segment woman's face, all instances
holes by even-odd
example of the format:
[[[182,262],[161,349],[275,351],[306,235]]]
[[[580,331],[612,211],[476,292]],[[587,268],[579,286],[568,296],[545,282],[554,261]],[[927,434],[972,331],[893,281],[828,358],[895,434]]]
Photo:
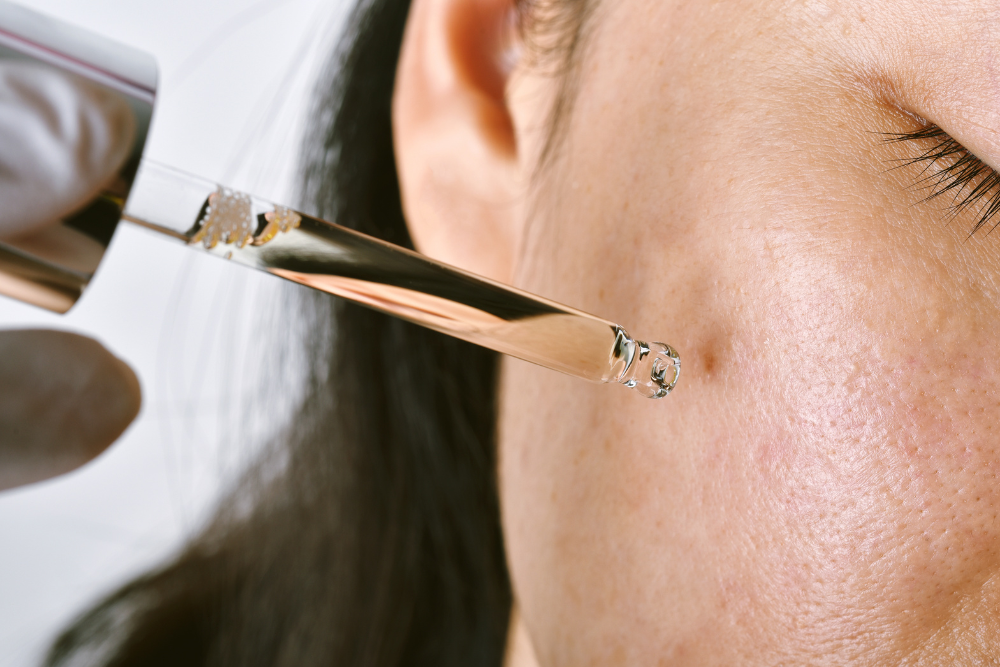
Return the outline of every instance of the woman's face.
[[[513,360],[503,364],[500,434],[503,519],[516,598],[539,660],[543,665],[974,664],[999,658],[1000,595],[1000,423],[1000,237],[983,230],[970,238],[975,211],[949,217],[946,198],[921,203],[920,167],[891,168],[934,144],[886,142],[880,133],[918,130],[917,115],[939,125],[986,163],[1000,166],[1000,3],[989,0],[954,2],[813,0],[704,2],[609,0],[600,4],[581,52],[578,88],[556,159],[539,183],[515,267],[517,285],[621,323],[637,336],[671,343],[683,357],[683,376],[673,396],[652,402],[623,389],[589,384]],[[515,96],[514,126],[528,143],[539,120],[518,116]]]

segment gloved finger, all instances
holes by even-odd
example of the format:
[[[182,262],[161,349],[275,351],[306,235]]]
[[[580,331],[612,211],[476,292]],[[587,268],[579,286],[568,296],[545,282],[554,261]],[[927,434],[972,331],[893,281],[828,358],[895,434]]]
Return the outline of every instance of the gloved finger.
[[[41,330],[0,331],[0,490],[49,478],[72,470],[92,459],[112,444],[138,414],[141,398],[139,383],[133,371],[94,340],[71,333]]]
[[[128,103],[123,96],[78,77],[29,62],[1,61],[0,66],[0,203],[0,238],[27,233],[58,221],[87,203],[114,178],[127,157],[132,146],[136,123]]]

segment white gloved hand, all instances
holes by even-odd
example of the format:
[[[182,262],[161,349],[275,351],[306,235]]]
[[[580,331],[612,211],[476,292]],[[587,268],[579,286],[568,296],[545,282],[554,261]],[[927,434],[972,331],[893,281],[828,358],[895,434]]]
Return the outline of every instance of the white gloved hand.
[[[20,235],[54,223],[89,202],[115,175],[128,156],[135,132],[135,122],[129,105],[122,96],[86,80],[33,63],[0,60],[0,203],[0,238]]]
[[[0,60],[0,240],[37,233],[88,203],[115,175],[128,156],[136,125],[125,99],[85,80],[32,63]],[[40,480],[74,469],[100,453],[117,438],[137,414],[141,400],[139,385],[133,372],[98,343],[73,333],[37,331],[0,331],[0,490]]]

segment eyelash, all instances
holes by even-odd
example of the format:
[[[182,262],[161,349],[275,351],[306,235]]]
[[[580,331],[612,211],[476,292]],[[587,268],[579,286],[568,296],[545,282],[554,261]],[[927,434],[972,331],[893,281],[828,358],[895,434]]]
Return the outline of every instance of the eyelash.
[[[933,141],[933,145],[916,157],[897,160],[900,164],[893,168],[899,168],[915,165],[924,165],[915,187],[931,191],[921,202],[929,201],[949,193],[953,195],[948,208],[953,218],[978,205],[977,220],[969,234],[970,237],[991,222],[1000,212],[1000,174],[982,161],[935,124],[919,130],[905,133],[888,133],[884,135],[886,143]],[[990,233],[1000,225],[1000,219],[988,227]]]

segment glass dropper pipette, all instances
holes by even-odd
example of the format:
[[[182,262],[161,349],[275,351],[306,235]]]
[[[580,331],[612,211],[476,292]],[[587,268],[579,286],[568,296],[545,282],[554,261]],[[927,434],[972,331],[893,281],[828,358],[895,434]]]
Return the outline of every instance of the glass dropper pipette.
[[[617,324],[430,259],[419,254],[249,195],[220,187],[211,182],[146,159],[141,164],[123,214],[123,219],[235,262],[317,289],[487,348],[589,381],[621,383],[650,398],[661,398],[671,392],[679,378],[680,358],[670,345],[634,340]]]

